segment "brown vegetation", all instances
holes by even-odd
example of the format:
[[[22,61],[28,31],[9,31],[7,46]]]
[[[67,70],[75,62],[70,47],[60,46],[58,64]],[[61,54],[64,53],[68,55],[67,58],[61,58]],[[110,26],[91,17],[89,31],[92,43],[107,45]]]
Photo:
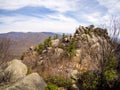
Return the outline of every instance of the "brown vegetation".
[[[10,50],[11,44],[11,40],[7,38],[3,38],[1,39],[0,40],[0,64],[1,64],[8,61],[9,59],[10,61]]]

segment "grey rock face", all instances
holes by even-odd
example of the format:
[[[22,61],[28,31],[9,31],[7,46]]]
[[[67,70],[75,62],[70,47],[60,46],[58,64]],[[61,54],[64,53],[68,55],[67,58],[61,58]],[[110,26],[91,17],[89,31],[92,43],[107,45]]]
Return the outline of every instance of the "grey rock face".
[[[13,82],[26,76],[27,72],[27,68],[26,65],[21,62],[21,60],[14,59],[13,61],[12,59],[12,61],[8,63],[8,66],[5,70],[5,74],[8,74],[9,72],[10,76],[10,82]]]
[[[5,89],[8,90],[45,90],[46,84],[40,76],[36,73],[33,73],[29,75],[24,78],[18,82],[17,82],[13,85]]]
[[[56,56],[60,56],[63,52],[64,50],[60,48],[56,48],[55,50],[55,54]]]
[[[59,45],[60,41],[59,39],[56,39],[51,41],[51,45],[54,47],[57,47]]]
[[[42,78],[43,77],[41,77],[36,73],[32,73],[28,75],[27,74],[27,66],[24,64],[23,64],[21,60],[19,60],[15,59],[7,63],[6,64],[3,69],[2,65],[0,68],[0,83],[1,87],[0,85],[0,90],[45,90],[46,84]]]
[[[7,82],[14,82],[26,76],[27,72],[27,68],[26,65],[21,62],[21,60],[19,60],[15,59],[11,61],[6,64],[4,68],[1,68],[0,77],[1,83],[2,81]]]

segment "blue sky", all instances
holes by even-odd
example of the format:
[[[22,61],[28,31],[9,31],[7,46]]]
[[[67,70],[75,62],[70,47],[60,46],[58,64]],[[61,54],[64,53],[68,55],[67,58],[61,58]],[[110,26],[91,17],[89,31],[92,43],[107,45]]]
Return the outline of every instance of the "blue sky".
[[[75,30],[79,25],[83,25],[87,26],[91,24],[93,24],[97,26],[108,23],[112,15],[113,16],[119,17],[120,15],[120,0],[0,0],[0,33],[4,33],[13,31],[18,32],[56,32],[73,33]]]

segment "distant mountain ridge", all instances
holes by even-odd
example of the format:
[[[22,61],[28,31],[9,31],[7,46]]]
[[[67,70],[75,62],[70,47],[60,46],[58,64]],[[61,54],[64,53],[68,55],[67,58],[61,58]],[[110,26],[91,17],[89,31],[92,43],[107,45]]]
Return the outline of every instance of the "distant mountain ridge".
[[[7,32],[9,33],[4,33],[0,34],[0,39],[5,38],[9,38],[12,42],[11,49],[10,47],[11,53],[11,54],[16,56],[19,57],[22,53],[22,52],[26,51],[29,47],[38,45],[38,44],[42,42],[47,38],[50,36],[54,37],[53,36],[57,33],[47,32],[25,32],[27,33],[23,32]]]
[[[0,34],[0,38],[8,38],[13,40],[18,39],[26,38],[32,35],[36,36],[36,37],[40,35],[41,36],[54,36],[55,34],[56,33],[48,32],[7,32],[9,33],[4,33]]]

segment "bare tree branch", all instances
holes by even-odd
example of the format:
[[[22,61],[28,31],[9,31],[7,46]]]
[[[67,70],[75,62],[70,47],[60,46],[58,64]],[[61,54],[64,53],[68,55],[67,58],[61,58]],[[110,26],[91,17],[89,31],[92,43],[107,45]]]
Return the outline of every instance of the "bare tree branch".
[[[7,38],[1,38],[0,41],[0,64],[1,64],[7,61],[10,55],[10,49],[9,51],[11,44],[11,40]]]

